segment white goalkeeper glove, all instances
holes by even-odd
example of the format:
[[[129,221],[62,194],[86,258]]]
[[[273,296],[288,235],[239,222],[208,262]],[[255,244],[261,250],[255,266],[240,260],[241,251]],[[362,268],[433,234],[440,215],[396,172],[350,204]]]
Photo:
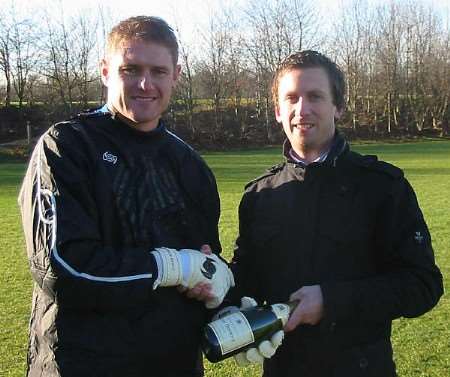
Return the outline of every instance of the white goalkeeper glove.
[[[155,249],[152,253],[155,258],[158,270],[158,276],[153,285],[153,290],[160,286],[182,286],[191,289],[199,283],[208,283],[212,287],[210,292],[213,297],[205,302],[206,308],[216,308],[221,304],[230,287],[234,286],[234,279],[231,271],[226,264],[216,254],[205,254],[197,250],[187,249],[178,250],[163,247]]]
[[[258,344],[257,347],[253,347],[234,356],[236,363],[240,366],[245,366],[254,363],[262,364],[266,358],[271,358],[275,353],[277,349],[282,343],[284,336],[284,331],[280,330],[272,335],[271,340],[265,340]],[[257,306],[257,302],[253,298],[245,296],[241,298],[241,304],[240,308],[233,306],[226,307],[217,313],[214,318],[217,319],[232,314],[237,311]]]

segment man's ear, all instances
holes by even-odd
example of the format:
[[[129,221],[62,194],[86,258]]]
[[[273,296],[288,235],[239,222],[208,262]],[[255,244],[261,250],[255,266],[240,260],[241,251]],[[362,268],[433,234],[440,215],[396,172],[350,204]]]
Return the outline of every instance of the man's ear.
[[[282,123],[282,121],[280,113],[279,106],[277,105],[276,104],[274,108],[275,116],[275,117],[278,123]]]
[[[340,119],[344,112],[344,109],[342,108],[340,109],[336,109],[334,116],[335,121],[336,120]]]
[[[101,80],[104,86],[108,87],[109,70],[109,66],[107,61],[105,60],[107,59],[102,59],[100,62],[100,68]]]
[[[179,64],[177,64],[174,69],[173,79],[175,83],[177,82],[181,74],[181,65]]]

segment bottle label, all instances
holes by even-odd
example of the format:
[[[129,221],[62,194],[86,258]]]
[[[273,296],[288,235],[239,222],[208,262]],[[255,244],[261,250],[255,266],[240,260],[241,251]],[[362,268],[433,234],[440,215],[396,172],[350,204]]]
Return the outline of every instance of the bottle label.
[[[281,303],[277,303],[279,304],[275,304],[271,305],[272,312],[276,315],[276,317],[282,321],[283,326],[285,326],[287,322],[289,317],[290,311],[289,305]]]
[[[216,336],[221,349],[222,355],[224,355],[254,342],[254,335],[250,325],[246,317],[240,312],[236,312],[231,314],[210,323],[208,325],[213,331]]]

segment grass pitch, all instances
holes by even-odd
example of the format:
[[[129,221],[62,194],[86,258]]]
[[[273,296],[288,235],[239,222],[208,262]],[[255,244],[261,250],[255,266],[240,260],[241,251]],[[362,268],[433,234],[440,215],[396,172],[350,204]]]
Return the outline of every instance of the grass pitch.
[[[0,323],[0,376],[16,377],[24,375],[27,343],[27,332],[32,284],[24,249],[24,242],[16,200],[19,188],[25,169],[25,164],[0,161]],[[403,168],[407,177],[415,189],[420,204],[431,231],[437,261],[444,276],[446,292],[449,288],[450,268],[450,258],[448,251],[450,244],[450,140],[416,143],[359,145],[354,148],[364,154],[377,154],[380,158]],[[448,375],[450,368],[450,327],[449,323],[450,309],[449,295],[445,294],[435,309],[418,319],[402,319],[394,321],[393,335],[394,351],[399,377],[440,377]],[[245,183],[259,175],[268,167],[281,161],[281,148],[268,148],[260,150],[210,153],[203,155],[216,174],[222,203],[220,229],[224,256],[229,260],[237,231],[237,208]],[[232,360],[216,364],[206,363],[206,377],[255,377],[260,375],[259,367],[237,368]]]

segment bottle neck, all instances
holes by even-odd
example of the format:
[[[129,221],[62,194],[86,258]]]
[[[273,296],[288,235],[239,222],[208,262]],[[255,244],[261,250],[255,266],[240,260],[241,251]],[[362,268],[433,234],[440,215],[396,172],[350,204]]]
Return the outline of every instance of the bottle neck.
[[[299,302],[298,300],[293,300],[295,301],[290,301],[286,303],[280,303],[271,305],[271,309],[278,319],[281,320],[283,327],[285,326],[288,320],[290,315],[292,312],[297,306]]]
[[[289,317],[290,310],[288,305],[284,303],[278,303],[270,306],[272,311],[278,319],[282,321],[283,327],[284,327]]]

